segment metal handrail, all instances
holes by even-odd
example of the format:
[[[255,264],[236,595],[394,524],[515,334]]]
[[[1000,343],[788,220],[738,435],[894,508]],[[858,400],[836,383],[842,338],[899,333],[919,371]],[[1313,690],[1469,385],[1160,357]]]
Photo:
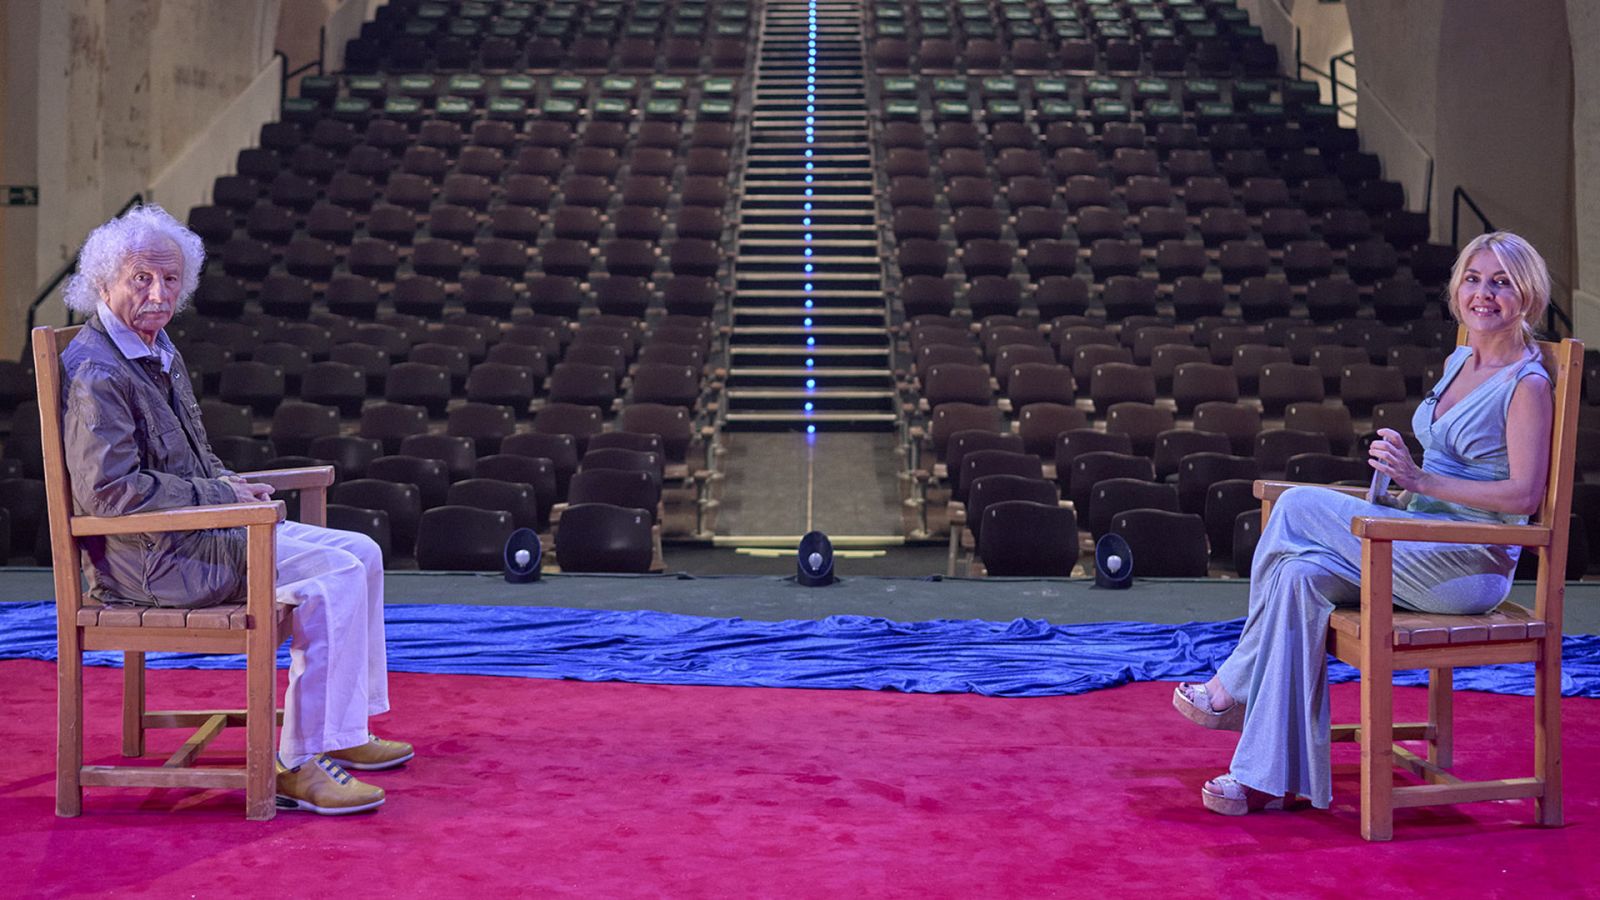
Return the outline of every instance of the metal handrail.
[[[286,53],[281,50],[274,50],[274,56],[282,60],[280,84],[280,110],[287,97],[288,85],[290,80],[310,70],[314,67],[318,76],[325,75],[326,39],[326,25],[319,27],[318,53],[315,58],[300,66],[291,70],[289,66],[289,60]]]
[[[63,265],[40,291],[29,305],[26,317],[27,332],[31,332],[36,323],[37,311],[63,281],[77,271],[78,259],[76,253],[71,261]],[[122,216],[135,206],[144,203],[143,193],[135,193],[111,218],[116,218]],[[68,324],[72,324],[72,314],[69,309]]]
[[[1451,245],[1460,247],[1460,218],[1461,204],[1465,204],[1479,220],[1482,226],[1481,234],[1498,230],[1490,221],[1482,210],[1462,186],[1458,185],[1452,191],[1451,232]],[[1547,306],[1546,321],[1546,330],[1552,333],[1558,333],[1557,322],[1565,325],[1568,333],[1572,333],[1573,321],[1568,313],[1557,305],[1552,297],[1552,302]]]
[[[1481,232],[1485,233],[1497,230],[1484,213],[1463,187],[1458,185],[1453,189],[1452,196],[1451,240],[1452,246],[1460,246],[1460,228],[1459,223],[1461,206],[1463,201],[1477,217],[1483,227]]]
[[[1340,81],[1337,74],[1339,64],[1348,65],[1353,73],[1355,70],[1354,49],[1330,57],[1327,76],[1330,83],[1331,104],[1335,109],[1337,114],[1345,112],[1346,105],[1354,107],[1358,101],[1354,98],[1347,104],[1341,104],[1339,100],[1339,89],[1343,87],[1350,91],[1353,97],[1358,97],[1358,88],[1356,84]],[[1356,115],[1351,113],[1352,119]]]

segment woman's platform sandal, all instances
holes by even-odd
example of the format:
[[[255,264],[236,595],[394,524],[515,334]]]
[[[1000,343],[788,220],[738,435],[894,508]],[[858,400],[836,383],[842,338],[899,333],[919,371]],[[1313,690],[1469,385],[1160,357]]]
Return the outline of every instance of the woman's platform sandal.
[[[1244,719],[1244,704],[1237,701],[1224,710],[1218,711],[1213,710],[1204,684],[1190,683],[1180,683],[1175,690],[1173,702],[1175,708],[1192,721],[1206,728],[1238,732],[1242,731]]]
[[[1288,808],[1284,797],[1275,796],[1243,785],[1230,774],[1224,774],[1205,783],[1202,788],[1202,799],[1206,808],[1222,815],[1241,816],[1253,811],[1266,810],[1282,810]]]

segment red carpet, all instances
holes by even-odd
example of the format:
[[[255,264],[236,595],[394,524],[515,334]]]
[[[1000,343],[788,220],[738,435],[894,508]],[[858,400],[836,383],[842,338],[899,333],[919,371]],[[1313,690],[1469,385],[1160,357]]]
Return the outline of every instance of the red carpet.
[[[1566,703],[1567,828],[1533,828],[1527,801],[1400,812],[1393,844],[1367,845],[1357,834],[1355,752],[1336,749],[1335,809],[1223,818],[1200,807],[1198,785],[1227,766],[1231,737],[1194,728],[1169,708],[1170,683],[1141,684],[1074,697],[1006,701],[975,696],[601,684],[467,676],[395,675],[391,686],[397,710],[376,724],[380,732],[417,742],[419,757],[406,769],[371,777],[391,791],[388,806],[374,814],[339,821],[290,812],[267,824],[244,822],[239,794],[90,789],[80,819],[53,817],[54,665],[15,660],[1,663],[7,774],[0,778],[0,891],[13,896],[477,896],[1006,896],[1153,895],[1179,889],[1229,895],[1596,895],[1600,872],[1597,790],[1600,786],[1600,700]],[[1468,774],[1523,775],[1531,769],[1530,700],[1468,693],[1457,702],[1464,735],[1457,754]],[[229,705],[240,673],[152,672],[156,704]],[[88,672],[90,759],[115,760],[117,670]],[[1356,686],[1336,687],[1336,714],[1350,714]],[[1415,712],[1423,692],[1405,690],[1400,709]]]

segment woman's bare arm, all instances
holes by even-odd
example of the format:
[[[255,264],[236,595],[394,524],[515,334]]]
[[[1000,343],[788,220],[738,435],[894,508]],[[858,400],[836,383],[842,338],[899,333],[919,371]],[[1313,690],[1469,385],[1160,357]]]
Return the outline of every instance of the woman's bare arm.
[[[1478,481],[1447,476],[1421,470],[1413,461],[1402,437],[1392,429],[1381,429],[1379,434],[1384,440],[1374,442],[1369,452],[1369,464],[1375,469],[1387,472],[1396,484],[1408,491],[1467,506],[1510,514],[1527,515],[1537,511],[1544,495],[1548,476],[1550,439],[1553,417],[1553,399],[1546,380],[1536,375],[1523,379],[1514,390],[1507,417],[1506,428],[1509,475],[1505,480]]]

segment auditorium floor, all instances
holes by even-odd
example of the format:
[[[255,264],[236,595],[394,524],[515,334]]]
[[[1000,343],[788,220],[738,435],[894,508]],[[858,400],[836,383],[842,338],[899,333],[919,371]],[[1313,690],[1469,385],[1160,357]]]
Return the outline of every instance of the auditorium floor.
[[[1098,590],[1090,580],[982,580],[887,577],[864,574],[851,559],[837,564],[842,581],[828,588],[804,588],[782,575],[547,576],[535,584],[509,585],[498,574],[391,572],[386,582],[389,603],[521,605],[621,610],[649,609],[678,614],[763,620],[818,619],[832,615],[860,615],[912,621],[954,618],[1005,621],[1020,617],[1042,619],[1058,624],[1111,621],[1128,621],[1167,624],[1237,618],[1247,611],[1247,584],[1235,579],[1137,581],[1129,591]],[[1600,634],[1600,581],[1568,585],[1565,630],[1568,634]],[[0,601],[45,601],[52,597],[51,575],[48,569],[13,567],[0,570]],[[1518,584],[1512,598],[1529,603],[1532,585]]]
[[[903,466],[895,452],[896,442],[893,434],[836,432],[808,436],[797,433],[740,433],[723,435],[722,475],[715,529],[719,536],[798,535],[818,529],[832,535],[902,535],[900,477]]]

